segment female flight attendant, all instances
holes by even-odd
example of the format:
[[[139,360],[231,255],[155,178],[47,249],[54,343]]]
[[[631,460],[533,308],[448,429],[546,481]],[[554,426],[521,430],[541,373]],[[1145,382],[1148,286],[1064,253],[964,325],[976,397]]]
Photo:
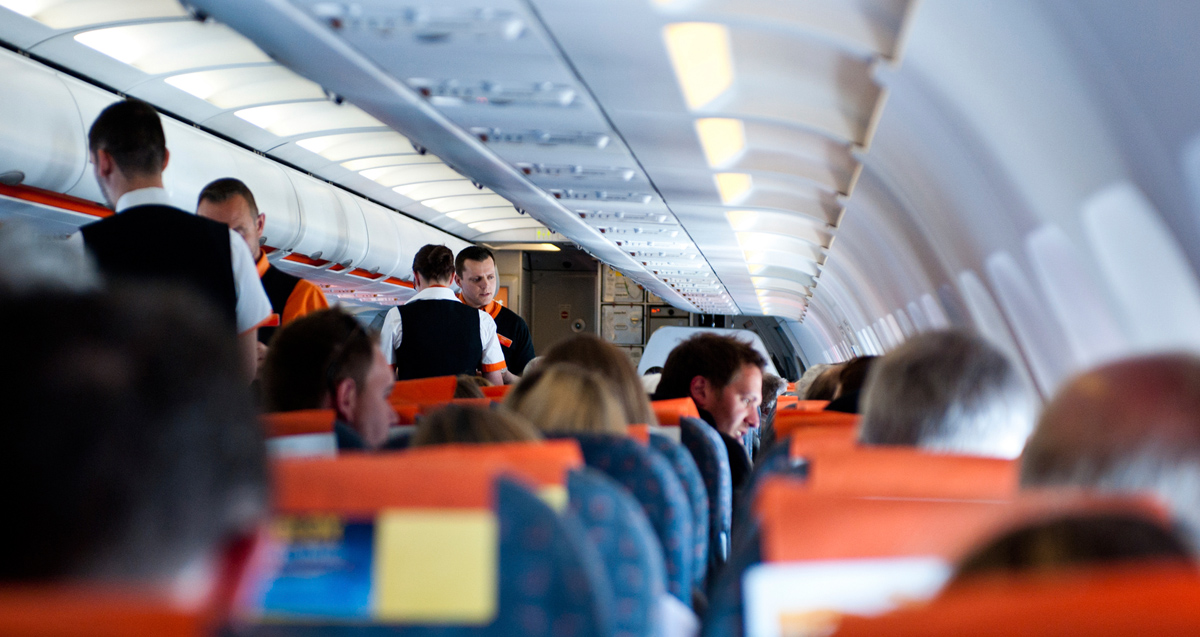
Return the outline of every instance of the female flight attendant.
[[[502,373],[506,367],[494,320],[486,313],[463,304],[449,287],[455,271],[453,251],[442,245],[426,245],[417,252],[412,265],[416,294],[404,304],[387,312],[381,332],[381,348],[385,357],[394,367],[398,380],[438,376],[483,373],[484,377],[496,384],[503,384]]]

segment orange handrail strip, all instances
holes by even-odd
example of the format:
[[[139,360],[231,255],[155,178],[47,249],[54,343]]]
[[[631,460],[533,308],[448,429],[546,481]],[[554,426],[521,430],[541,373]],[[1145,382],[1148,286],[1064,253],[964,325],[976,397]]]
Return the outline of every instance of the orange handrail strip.
[[[981,457],[931,453],[903,447],[860,447],[849,450],[833,450],[810,454],[807,488],[816,493],[847,496],[1007,500],[1016,493],[1018,486],[1018,466],[1015,461]]]
[[[151,635],[167,637],[203,637],[210,634],[207,618],[171,607],[167,601],[147,594],[121,593],[89,587],[66,586],[62,587],[0,587],[0,634],[45,637],[124,637],[130,635]]]
[[[1067,511],[1110,511],[1133,512],[1164,521],[1166,516],[1162,508],[1147,498],[1091,496],[1073,491],[1028,493],[1008,502],[828,496],[809,492],[797,481],[784,478],[770,478],[763,486],[754,503],[754,509],[762,527],[762,553],[765,561],[780,562],[913,556],[938,556],[955,561],[987,539],[1020,524]]]
[[[699,412],[691,398],[673,399],[652,401],[651,404],[660,426],[678,426],[681,417],[688,417],[699,418]]]
[[[393,404],[400,403],[423,403],[445,401],[453,399],[457,381],[455,376],[436,377],[399,381],[394,384],[390,399]]]
[[[271,438],[296,435],[329,433],[333,432],[336,416],[334,410],[297,410],[299,411],[267,413],[262,415],[261,419],[266,428],[266,436]]]
[[[788,436],[795,430],[802,427],[837,426],[856,426],[861,418],[856,414],[850,414],[839,412],[829,412],[825,411],[815,412],[795,410],[779,410],[775,417],[774,425],[777,437],[782,438]]]
[[[92,201],[30,186],[18,185],[13,186],[0,184],[0,195],[34,203],[102,218],[114,215],[113,211]]]
[[[932,602],[874,618],[846,617],[836,634],[840,637],[945,637],[967,635],[982,637],[1087,635],[1093,637],[1123,637],[1127,635],[1191,635],[1200,624],[1200,581],[1193,567],[1157,564],[1079,569],[1019,576],[988,578],[954,587]]]
[[[411,449],[401,454],[409,458],[431,459],[446,464],[500,464],[537,485],[548,486],[565,484],[567,473],[584,465],[582,453],[577,442],[570,439],[560,439],[534,443],[526,442],[483,444],[463,444],[430,446]]]
[[[495,385],[497,386],[483,387],[481,389],[484,395],[490,399],[497,402],[502,401],[507,395],[513,386],[514,385]]]

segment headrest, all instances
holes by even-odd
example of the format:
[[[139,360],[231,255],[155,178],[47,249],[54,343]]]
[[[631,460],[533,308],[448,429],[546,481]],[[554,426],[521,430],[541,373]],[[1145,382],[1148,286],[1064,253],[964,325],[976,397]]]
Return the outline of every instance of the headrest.
[[[502,401],[514,385],[495,385],[497,386],[483,387],[481,389],[485,397],[497,402]]]
[[[261,419],[266,429],[267,438],[314,434],[327,434],[333,432],[336,416],[334,410],[324,410],[314,409],[285,412],[277,412],[262,414]]]
[[[788,409],[776,412],[774,424],[777,438],[785,438],[797,429],[811,427],[845,427],[852,428],[857,427],[860,417],[856,414],[822,411],[804,411]]]
[[[1138,634],[1151,635],[1192,635],[1200,624],[1200,581],[1195,568],[1163,565],[1145,565],[1085,569],[988,579],[955,587],[930,603],[874,618],[846,617],[837,636],[897,637],[912,636],[930,637],[968,635],[990,636],[1013,635],[1035,636],[1088,635],[1094,637],[1113,637]]]
[[[681,417],[689,417],[700,418],[699,413],[692,399],[686,397],[683,398],[653,401],[651,403],[656,418],[661,426],[678,426]]]
[[[399,381],[394,384],[390,399],[391,403],[413,403],[447,401],[452,399],[457,385],[457,378],[453,376],[436,377]]]
[[[1161,521],[1167,520],[1162,507],[1147,498],[1102,496],[1075,491],[1044,491],[1024,493],[1007,501],[850,497],[817,494],[807,490],[794,480],[776,477],[765,482],[754,503],[754,510],[762,529],[761,547],[764,561],[779,562],[911,556],[934,556],[954,561],[984,540],[1018,525],[1065,512],[1133,512]]]
[[[807,458],[815,454],[833,451],[847,451],[855,449],[857,445],[857,431],[850,427],[813,427],[797,429],[791,435],[789,445],[789,457],[794,460]]]
[[[39,637],[123,637],[129,635],[151,635],[169,637],[203,637],[209,635],[208,618],[172,607],[164,601],[145,593],[115,592],[110,588],[66,586],[62,587],[0,587],[0,635],[35,635]]]
[[[1018,461],[980,457],[933,453],[906,447],[874,446],[839,450],[833,449],[808,454],[808,473],[805,485],[811,492],[832,495],[874,497],[903,497],[980,500],[1003,500],[1011,498],[1018,488]]]

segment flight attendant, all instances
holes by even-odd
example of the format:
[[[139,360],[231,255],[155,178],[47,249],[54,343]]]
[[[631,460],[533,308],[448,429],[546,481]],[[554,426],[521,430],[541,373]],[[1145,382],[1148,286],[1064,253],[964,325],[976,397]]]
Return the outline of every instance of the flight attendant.
[[[385,357],[394,367],[398,380],[462,374],[473,375],[480,371],[493,384],[502,384],[506,363],[497,335],[496,323],[487,313],[463,304],[449,287],[455,273],[455,254],[444,245],[426,245],[417,252],[412,265],[416,294],[401,306],[389,310],[383,323],[380,347]]]

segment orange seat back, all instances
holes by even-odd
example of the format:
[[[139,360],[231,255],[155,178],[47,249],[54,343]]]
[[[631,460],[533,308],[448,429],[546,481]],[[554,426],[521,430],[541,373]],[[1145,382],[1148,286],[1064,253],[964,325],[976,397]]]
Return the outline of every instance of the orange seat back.
[[[1200,624],[1200,578],[1193,567],[1150,565],[1083,569],[1031,575],[989,578],[955,587],[926,605],[900,610],[876,618],[846,617],[836,635],[847,637],[945,637],[967,635],[982,637],[1087,635],[1091,637],[1113,637],[1131,635],[1192,635]]]
[[[627,426],[628,436],[644,445],[649,445],[650,439],[650,426],[645,424],[632,424]]]
[[[930,453],[907,447],[886,447],[874,446],[840,450],[834,449],[808,454],[809,470],[805,485],[811,492],[832,495],[870,497],[897,497],[984,500],[1007,500],[1016,493],[1018,486],[1018,465],[1016,461],[981,457]]]
[[[794,409],[800,401],[799,397],[787,395],[780,395],[777,399],[776,404],[777,410],[788,409]]]
[[[1076,492],[1031,492],[1006,501],[850,497],[825,495],[806,490],[801,482],[785,478],[772,478],[766,482],[755,500],[754,510],[762,529],[762,553],[764,561],[779,562],[914,556],[937,556],[953,562],[984,540],[1019,524],[1066,511],[1133,511],[1164,522],[1167,517],[1160,506],[1145,498],[1092,496]]]
[[[447,401],[453,399],[457,383],[456,376],[442,376],[436,377],[399,381],[394,384],[390,399],[393,404],[400,403],[414,403]]]
[[[157,599],[146,593],[116,592],[110,587],[9,587],[0,589],[0,635],[24,635],[42,637],[124,637],[130,635],[151,635],[167,637],[203,637],[210,634],[208,618],[170,606],[165,600]]]
[[[652,401],[651,404],[660,426],[678,426],[681,417],[687,417],[699,418],[699,412],[691,398],[673,399]]]
[[[333,432],[336,416],[334,410],[315,410],[302,410],[287,412],[278,412],[263,414],[261,418],[266,430],[266,436],[270,438],[314,434],[327,434]]]
[[[444,401],[428,402],[419,403],[418,408],[418,413],[422,415],[429,413],[447,405],[455,405],[485,409],[489,409],[493,402],[487,398],[456,398]]]
[[[797,429],[791,435],[789,446],[789,456],[793,459],[809,458],[814,454],[833,451],[849,451],[855,449],[857,444],[857,430],[852,427],[812,427]]]
[[[495,385],[497,386],[483,387],[481,389],[484,395],[484,396],[496,402],[502,401],[507,395],[513,385]]]
[[[777,437],[782,439],[798,429],[810,427],[856,427],[860,417],[856,414],[850,414],[839,412],[815,411],[806,411],[788,409],[776,412],[774,424]]]
[[[415,425],[418,414],[419,415],[421,406],[417,403],[393,403],[391,407],[396,411],[399,425],[404,426]]]

